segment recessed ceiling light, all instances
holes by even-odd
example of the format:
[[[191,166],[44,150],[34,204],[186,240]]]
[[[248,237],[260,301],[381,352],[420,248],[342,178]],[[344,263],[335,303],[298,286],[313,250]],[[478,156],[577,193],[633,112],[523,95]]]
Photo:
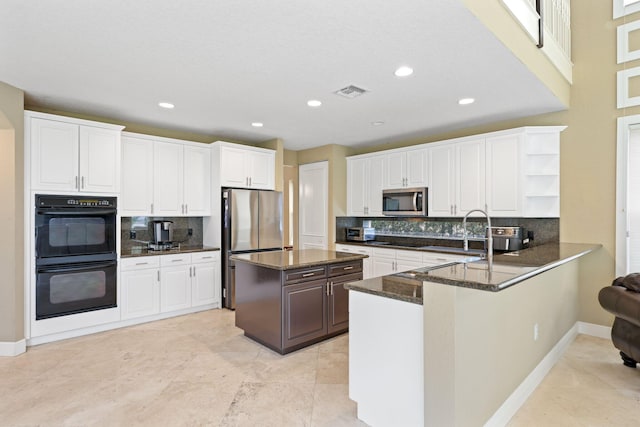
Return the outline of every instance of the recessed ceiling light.
[[[175,107],[174,104],[167,102],[162,102],[158,103],[159,106],[166,109],[173,109]]]
[[[322,105],[322,102],[318,100],[309,100],[308,102],[307,100],[307,105],[311,107],[318,107]]]
[[[395,70],[394,74],[398,77],[405,77],[409,76],[414,73],[413,72],[413,68],[406,66],[402,66]]]
[[[375,126],[380,126],[384,124],[384,122],[382,121],[375,121],[370,123],[372,124],[370,125]]]
[[[473,98],[461,98],[463,99],[459,99],[458,103],[460,104],[458,105],[467,105],[471,104],[475,102],[475,99]]]
[[[257,127],[263,127],[263,123],[259,122],[254,122],[250,124],[252,125],[250,126]]]

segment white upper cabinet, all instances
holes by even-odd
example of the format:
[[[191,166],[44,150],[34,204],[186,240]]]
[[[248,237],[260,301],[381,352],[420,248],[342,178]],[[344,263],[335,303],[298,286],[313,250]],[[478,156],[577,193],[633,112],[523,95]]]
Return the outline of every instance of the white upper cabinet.
[[[355,157],[347,159],[347,215],[352,216],[382,216],[382,209],[383,171],[385,170],[388,158],[383,155],[371,155],[369,156]]]
[[[118,193],[120,185],[120,138],[122,126],[118,126],[39,113],[27,112],[25,118],[30,146],[31,187],[35,190],[50,190],[70,192]]]
[[[487,137],[487,195],[490,216],[559,217],[560,211],[560,132],[566,127],[560,126],[549,126],[547,127],[527,127],[503,132],[497,135]]]
[[[123,216],[208,216],[211,211],[211,154],[209,146],[191,142],[126,133],[123,138],[121,211]]]
[[[457,144],[456,151],[456,193],[454,207],[454,216],[463,216],[473,209],[481,209],[486,210],[485,183],[485,141],[483,137],[482,139],[468,141]]]
[[[275,151],[271,150],[222,142],[216,142],[214,145],[218,151],[219,167],[219,179],[221,187],[249,188],[258,189],[266,189],[271,190],[275,189]]]
[[[120,205],[122,215],[127,216],[145,216],[152,213],[154,196],[153,191],[154,190],[153,179],[154,150],[153,141],[145,139],[123,136],[122,141],[122,184]]]
[[[488,212],[489,216],[522,216],[522,212],[521,169],[521,150],[522,134],[513,134],[486,138],[487,172],[487,179],[486,184]]]
[[[422,149],[404,150],[391,152],[386,155],[386,166],[384,170],[384,189],[394,189],[410,187],[423,187],[427,186],[428,149],[424,148]]]
[[[430,184],[428,196],[429,202],[429,215],[437,217],[446,217],[454,215],[455,192],[455,171],[456,165],[455,158],[456,148],[454,144],[448,144],[435,146],[430,150],[429,179]]]
[[[211,208],[211,152],[209,147],[184,146],[184,191],[183,195],[185,214],[192,216],[196,215],[199,216],[209,215]]]
[[[184,214],[183,189],[184,182],[183,177],[184,173],[183,146],[179,144],[160,142],[154,142],[154,193],[153,214],[157,216],[179,216]]]
[[[438,145],[431,148],[430,157],[429,215],[443,217],[460,217],[474,209],[485,209],[485,151],[484,139]]]

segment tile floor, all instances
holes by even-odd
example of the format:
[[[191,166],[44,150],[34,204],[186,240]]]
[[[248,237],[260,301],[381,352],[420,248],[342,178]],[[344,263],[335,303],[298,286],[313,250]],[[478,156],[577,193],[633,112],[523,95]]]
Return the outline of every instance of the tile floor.
[[[356,417],[355,404],[348,399],[348,335],[343,335],[286,356],[281,356],[247,339],[234,325],[233,313],[225,309],[204,312],[30,348],[25,354],[11,358],[0,358],[0,426],[268,426],[364,426]],[[640,370],[625,369],[608,340],[579,336],[558,364],[511,421],[510,426],[567,426],[574,425],[613,426],[638,425],[640,417]]]

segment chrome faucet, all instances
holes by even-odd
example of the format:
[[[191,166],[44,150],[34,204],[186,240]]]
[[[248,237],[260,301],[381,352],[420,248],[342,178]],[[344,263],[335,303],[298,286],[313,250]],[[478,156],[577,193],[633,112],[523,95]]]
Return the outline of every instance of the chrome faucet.
[[[487,230],[486,234],[487,248],[487,259],[490,272],[492,268],[493,256],[493,249],[491,221],[489,216],[487,212],[483,210],[479,209],[474,209],[466,213],[463,219],[463,249],[468,252],[468,237],[466,225],[468,216],[474,212],[479,212],[485,215],[487,219]]]

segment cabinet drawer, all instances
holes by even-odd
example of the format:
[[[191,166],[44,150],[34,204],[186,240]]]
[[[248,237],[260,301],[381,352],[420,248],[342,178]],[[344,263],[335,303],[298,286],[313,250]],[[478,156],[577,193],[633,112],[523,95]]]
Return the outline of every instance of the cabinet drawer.
[[[398,252],[394,249],[378,248],[373,248],[372,251],[372,255],[375,257],[380,257],[394,259],[396,258],[396,252]]]
[[[362,260],[354,261],[338,264],[328,265],[328,276],[331,277],[349,274],[356,273],[362,273]]]
[[[321,267],[317,267],[287,271],[285,273],[285,284],[295,283],[298,282],[318,279],[319,278],[326,277],[326,270],[325,265]]]
[[[219,259],[219,252],[217,251],[208,251],[206,252],[200,252],[192,253],[191,256],[191,262],[194,263],[201,263],[215,261]]]
[[[423,253],[419,251],[398,250],[396,253],[397,259],[400,260],[422,261]]]
[[[160,265],[164,267],[169,266],[182,265],[191,263],[191,254],[175,254],[173,255],[164,255],[160,257]]]
[[[120,260],[121,271],[135,270],[140,269],[154,268],[158,268],[160,264],[160,256],[148,256],[146,257],[138,257],[124,258]]]

